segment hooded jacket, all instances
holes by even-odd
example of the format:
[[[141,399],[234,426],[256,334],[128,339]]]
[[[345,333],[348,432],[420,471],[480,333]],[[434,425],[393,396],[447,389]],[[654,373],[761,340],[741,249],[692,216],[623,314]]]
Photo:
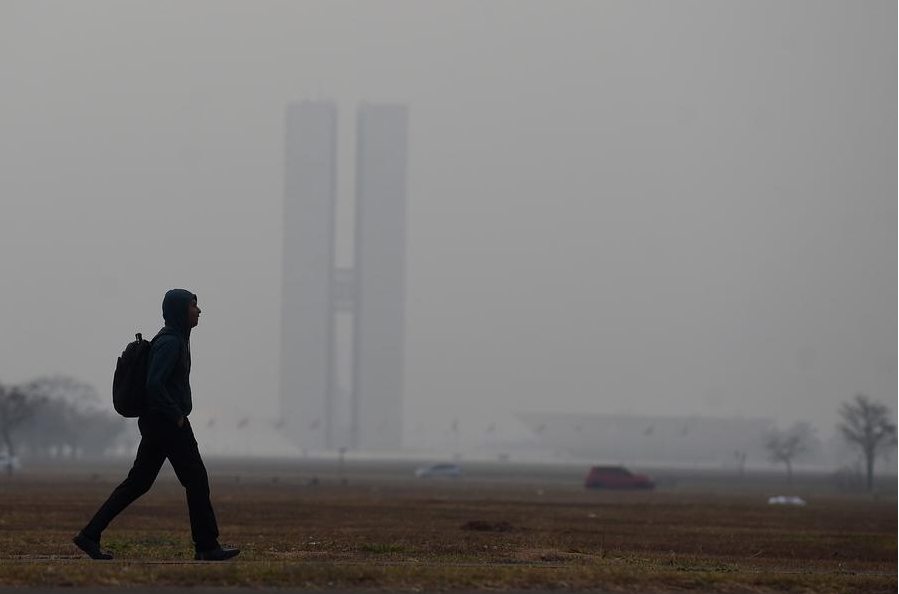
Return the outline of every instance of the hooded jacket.
[[[188,322],[188,304],[197,297],[192,292],[182,289],[172,289],[165,294],[162,305],[162,309],[165,325],[153,339],[149,358],[147,382],[147,411],[161,414],[176,423],[181,417],[187,417],[192,409],[191,391],[189,377],[191,364],[189,339],[191,329]]]

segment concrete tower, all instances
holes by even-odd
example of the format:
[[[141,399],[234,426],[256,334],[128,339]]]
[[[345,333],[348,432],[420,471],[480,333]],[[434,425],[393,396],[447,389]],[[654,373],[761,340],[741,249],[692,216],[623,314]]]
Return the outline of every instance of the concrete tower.
[[[336,186],[336,106],[330,102],[305,102],[289,106],[286,117],[284,235],[282,290],[281,404],[283,430],[298,446],[308,449],[331,448],[333,425],[333,359],[334,337],[332,317],[332,279],[334,264],[334,233]]]
[[[282,319],[281,397],[282,429],[299,447],[313,450],[347,448],[389,451],[402,447],[402,389],[403,365],[407,108],[394,105],[362,105],[357,114],[355,258],[353,269],[335,268],[336,136],[337,109],[333,102],[304,102],[287,107]],[[352,315],[352,334],[348,344],[340,344],[336,335],[337,315]],[[336,353],[343,347],[351,358],[350,378],[337,378]],[[348,400],[339,385],[349,385]]]
[[[354,423],[352,448],[397,449],[402,446],[402,394],[404,347],[405,224],[407,141],[407,110],[405,106],[363,105],[357,114],[356,225],[355,256],[356,295],[354,317],[353,398],[352,415]]]

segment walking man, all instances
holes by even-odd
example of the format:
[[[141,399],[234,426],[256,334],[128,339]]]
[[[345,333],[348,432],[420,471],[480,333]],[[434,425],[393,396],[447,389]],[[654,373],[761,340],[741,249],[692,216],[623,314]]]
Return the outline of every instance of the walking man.
[[[200,312],[195,294],[183,289],[172,289],[165,294],[162,307],[165,324],[153,340],[148,367],[147,388],[148,398],[146,410],[138,419],[141,439],[133,466],[125,480],[116,488],[90,521],[73,539],[74,544],[94,559],[112,559],[112,555],[100,550],[101,533],[114,518],[130,504],[150,489],[166,459],[170,462],[186,493],[196,560],[222,561],[236,556],[240,551],[235,548],[224,548],[219,544],[217,523],[210,499],[208,476],[188,419],[192,406],[189,376],[191,363],[190,352],[190,332],[198,323]]]

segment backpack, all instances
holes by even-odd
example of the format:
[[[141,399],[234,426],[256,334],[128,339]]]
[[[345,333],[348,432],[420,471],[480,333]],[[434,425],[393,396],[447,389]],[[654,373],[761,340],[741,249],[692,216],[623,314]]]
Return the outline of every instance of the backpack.
[[[138,417],[145,411],[147,400],[147,394],[146,385],[151,342],[143,339],[141,333],[136,333],[136,341],[128,344],[117,361],[112,387],[113,403],[116,412],[125,417]]]

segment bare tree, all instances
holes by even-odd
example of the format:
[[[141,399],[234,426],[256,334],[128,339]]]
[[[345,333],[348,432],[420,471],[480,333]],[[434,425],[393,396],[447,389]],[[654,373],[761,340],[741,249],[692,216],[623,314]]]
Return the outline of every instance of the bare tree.
[[[770,460],[774,462],[781,462],[785,464],[788,472],[788,481],[792,484],[792,463],[795,458],[808,450],[811,446],[814,439],[814,428],[809,424],[804,422],[795,423],[786,431],[776,430],[769,434],[766,444]]]
[[[16,388],[6,388],[0,384],[0,434],[10,459],[15,455],[16,451],[13,433],[26,421],[35,414],[41,403],[39,398],[30,397],[26,392]],[[11,461],[6,470],[11,474],[13,469]]]
[[[69,376],[57,375],[40,377],[21,386],[20,390],[35,399],[45,403],[40,412],[31,419],[24,428],[26,440],[36,451],[46,453],[52,450],[61,455],[66,452],[75,457],[83,455],[98,457],[119,441],[119,437],[126,426],[124,420],[100,406],[101,400],[95,388],[91,385]]]
[[[848,443],[861,451],[866,463],[866,487],[869,492],[873,490],[873,472],[875,460],[878,454],[885,452],[888,446],[896,444],[897,428],[889,420],[889,411],[886,405],[871,400],[863,394],[857,394],[852,402],[844,402],[838,412],[843,421],[837,425],[838,429]]]
[[[48,400],[62,399],[68,402],[78,409],[82,410],[86,408],[95,406],[100,399],[95,387],[70,376],[60,375],[39,377],[21,386],[21,390],[30,395]]]

